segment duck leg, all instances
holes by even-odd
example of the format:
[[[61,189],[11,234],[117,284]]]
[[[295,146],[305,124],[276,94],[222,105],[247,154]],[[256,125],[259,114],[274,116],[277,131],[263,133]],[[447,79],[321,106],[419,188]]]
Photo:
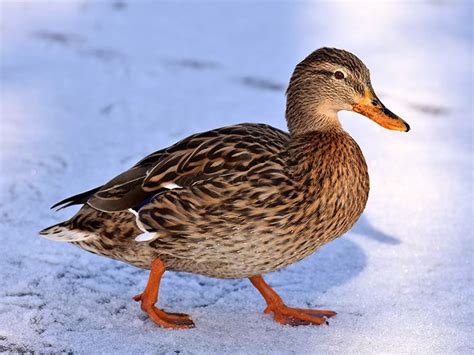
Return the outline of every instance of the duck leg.
[[[316,325],[327,324],[326,318],[330,318],[337,313],[329,310],[305,309],[291,308],[285,305],[281,298],[264,280],[261,276],[254,276],[249,278],[252,284],[259,290],[268,305],[263,312],[266,314],[273,312],[275,320],[280,324],[296,326],[301,325],[309,325],[311,324]]]
[[[158,258],[153,261],[151,267],[150,274],[146,288],[142,293],[133,297],[134,301],[141,301],[141,309],[148,314],[151,319],[160,327],[174,329],[180,329],[193,328],[194,324],[188,315],[179,313],[168,313],[154,306],[158,300],[158,296],[161,279],[166,269],[165,264]]]

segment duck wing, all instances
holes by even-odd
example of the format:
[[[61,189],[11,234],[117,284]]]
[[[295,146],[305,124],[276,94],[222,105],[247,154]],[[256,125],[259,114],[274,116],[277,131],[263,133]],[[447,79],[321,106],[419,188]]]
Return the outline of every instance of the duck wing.
[[[229,174],[237,178],[245,174],[248,169],[278,155],[288,145],[290,135],[278,129],[264,124],[245,123],[196,134],[182,140],[168,148],[158,151],[147,156],[130,169],[124,172],[102,186],[85,193],[74,196],[63,201],[68,205],[87,202],[91,207],[106,212],[122,211],[131,208],[138,209],[150,202],[152,198],[175,187],[188,187]]]

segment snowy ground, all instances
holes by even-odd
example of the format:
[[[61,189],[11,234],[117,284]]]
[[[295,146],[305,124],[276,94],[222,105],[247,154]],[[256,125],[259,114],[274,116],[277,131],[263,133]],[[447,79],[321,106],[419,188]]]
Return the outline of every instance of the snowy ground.
[[[473,214],[472,5],[469,1],[381,2],[324,2],[320,3],[286,2],[158,2],[126,1],[1,2],[0,243],[0,351],[76,352],[81,353],[249,353],[474,353],[473,260]],[[356,138],[366,155],[371,175],[371,195],[365,215],[351,232],[300,263],[266,277],[291,305],[330,308],[340,312],[327,327],[282,327],[261,313],[265,304],[247,280],[224,281],[186,274],[169,273],[164,277],[161,307],[191,313],[198,327],[188,331],[167,331],[153,325],[130,298],[144,287],[148,273],[86,252],[69,245],[37,238],[36,231],[73,214],[73,209],[54,213],[48,206],[65,197],[100,184],[148,153],[197,131],[245,121],[265,122],[284,128],[284,89],[294,65],[312,50],[325,45],[347,48],[360,56],[371,69],[374,87],[388,107],[406,119],[413,128],[409,134],[385,131],[361,116],[347,112],[341,115],[344,126]]]

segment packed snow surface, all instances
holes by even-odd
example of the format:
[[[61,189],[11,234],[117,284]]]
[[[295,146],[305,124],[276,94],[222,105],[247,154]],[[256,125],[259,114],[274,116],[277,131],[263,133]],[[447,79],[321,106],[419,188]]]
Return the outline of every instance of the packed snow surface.
[[[0,1],[1,16],[0,299],[0,352],[138,353],[456,353],[474,353],[473,226],[472,2],[439,0],[419,2],[394,1],[274,2],[30,1]],[[284,129],[284,90],[295,64],[321,45],[344,48],[357,54],[371,69],[373,86],[385,105],[409,122],[412,128],[408,134],[385,130],[357,113],[341,113],[342,125],[358,142],[366,156],[371,176],[371,192],[366,212],[351,232],[299,263],[265,277],[291,306],[328,308],[339,312],[329,326],[292,328],[275,323],[269,315],[263,315],[264,301],[247,280],[219,280],[189,274],[165,273],[159,305],[169,310],[190,313],[198,328],[182,331],[158,329],[130,298],[143,290],[149,272],[85,252],[69,244],[50,241],[37,236],[38,230],[73,215],[75,208],[52,212],[48,207],[59,199],[97,186],[132,165],[143,156],[193,133],[240,122],[264,122]]]

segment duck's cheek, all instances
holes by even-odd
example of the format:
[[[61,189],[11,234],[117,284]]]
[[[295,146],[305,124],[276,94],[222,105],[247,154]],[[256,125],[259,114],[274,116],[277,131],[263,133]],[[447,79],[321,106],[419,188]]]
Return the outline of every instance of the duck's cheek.
[[[337,111],[351,111],[353,110],[352,106],[353,108],[352,104],[351,104],[347,102],[343,102],[342,104],[341,102],[340,109]]]

